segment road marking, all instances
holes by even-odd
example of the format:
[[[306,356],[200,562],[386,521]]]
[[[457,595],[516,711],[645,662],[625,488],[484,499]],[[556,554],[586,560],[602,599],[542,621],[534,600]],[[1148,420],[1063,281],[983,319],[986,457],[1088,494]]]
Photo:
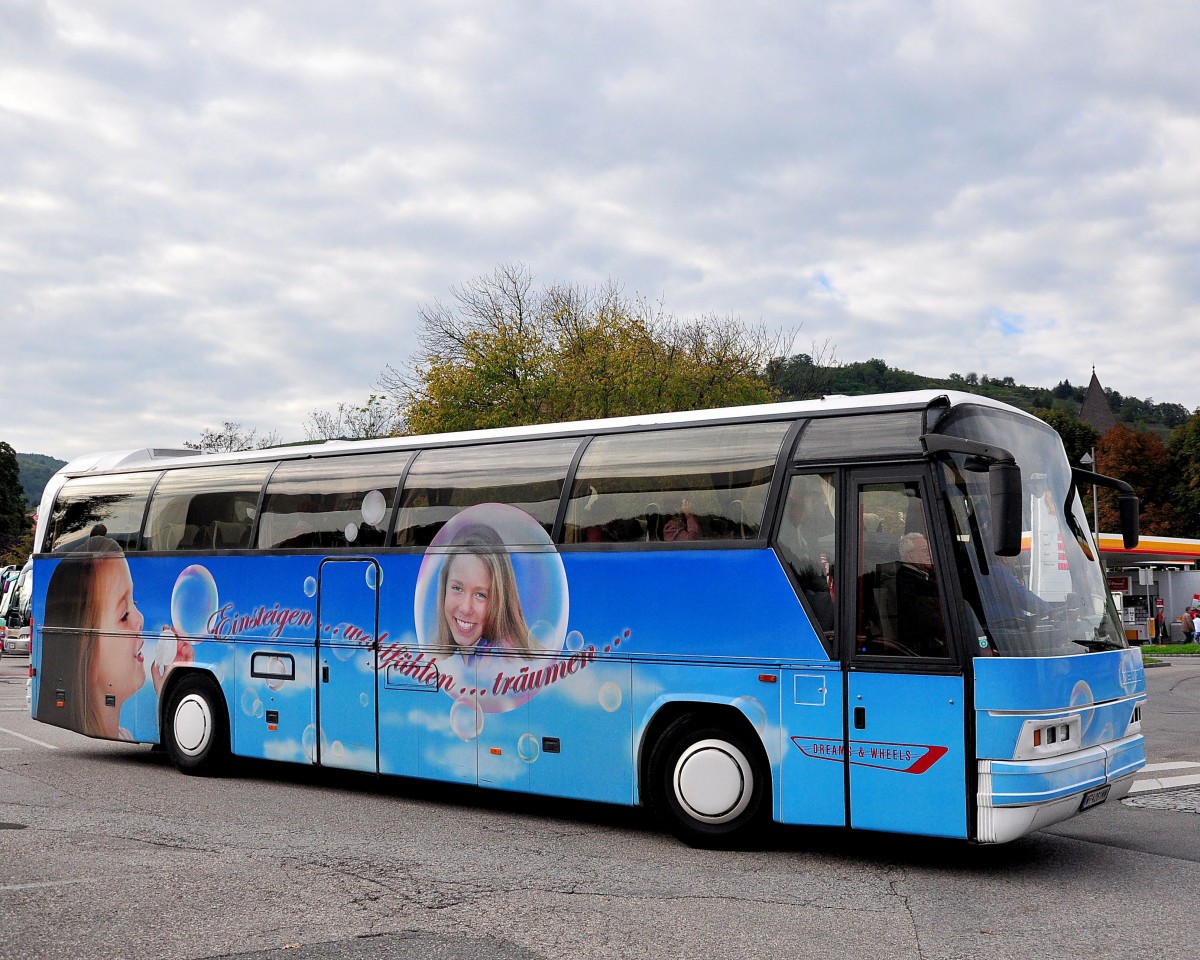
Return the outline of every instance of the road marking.
[[[1174,761],[1172,762],[1148,763],[1142,768],[1143,772],[1156,772],[1164,770],[1173,770],[1195,768],[1200,767],[1200,762],[1184,761]]]
[[[1128,793],[1133,794],[1191,786],[1200,785],[1200,775],[1178,776],[1135,780]]]
[[[52,750],[58,749],[56,746],[27,736],[7,728],[0,727],[0,733],[6,733],[33,744]]]
[[[37,882],[22,884],[10,884],[0,885],[0,891],[14,891],[52,887],[68,885],[89,882],[89,878],[67,879],[66,880]]]

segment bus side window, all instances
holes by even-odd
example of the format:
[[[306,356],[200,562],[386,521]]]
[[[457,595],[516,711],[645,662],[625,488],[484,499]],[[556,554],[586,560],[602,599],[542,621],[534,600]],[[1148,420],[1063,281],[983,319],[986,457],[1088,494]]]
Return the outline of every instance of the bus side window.
[[[725,424],[596,436],[580,460],[570,499],[562,538],[567,543],[675,543],[757,538],[776,457],[789,424],[784,421],[733,425]]]
[[[274,472],[267,485],[258,533],[258,548],[263,549],[331,549],[382,546],[385,540],[400,479],[411,457],[409,453],[334,456],[283,462]]]
[[[266,462],[214,467],[182,468],[165,472],[152,497],[146,527],[151,549],[174,549],[178,551],[199,551],[248,548],[260,490],[272,465]]]
[[[795,475],[789,483],[776,539],[776,544],[796,583],[807,600],[818,629],[831,642],[834,634],[836,605],[833,578],[833,564],[836,553],[836,489],[833,474]]]
[[[513,505],[534,519],[547,534],[551,533],[569,465],[581,440],[573,437],[429,449],[417,455],[406,477],[393,543],[397,546],[428,546],[446,523],[467,507],[488,503]]]
[[[96,477],[81,477],[67,481],[57,495],[52,511],[46,538],[47,550],[61,552],[80,546],[89,536],[99,532],[115,541],[127,552],[138,549],[139,533],[147,499],[157,474],[145,473]],[[141,549],[157,549],[151,544],[145,544]]]

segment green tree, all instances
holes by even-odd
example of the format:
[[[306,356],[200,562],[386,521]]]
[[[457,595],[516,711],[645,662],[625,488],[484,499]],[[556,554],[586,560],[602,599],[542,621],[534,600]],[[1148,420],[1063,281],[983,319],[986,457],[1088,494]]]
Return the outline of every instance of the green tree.
[[[1174,504],[1180,520],[1180,531],[1177,535],[1187,537],[1200,537],[1200,408],[1174,430],[1168,444],[1171,477],[1174,483],[1172,494]]]
[[[1076,416],[1059,410],[1037,410],[1036,415],[1056,430],[1062,440],[1068,459],[1073,466],[1078,466],[1085,453],[1092,456],[1099,439],[1099,433],[1088,424]]]
[[[404,368],[386,367],[378,383],[385,394],[399,398],[400,415],[414,434],[629,415],[764,402],[775,398],[765,374],[772,359],[780,354],[783,338],[733,319],[710,315],[681,321],[643,300],[628,298],[612,283],[594,289],[558,284],[536,290],[529,270],[521,265],[500,267],[492,276],[476,279],[452,290],[454,303],[421,307],[417,349]]]
[[[24,560],[24,555],[12,556],[25,540],[31,528],[28,506],[21,487],[19,466],[14,449],[6,442],[0,441],[0,553],[6,563]]]
[[[402,435],[406,430],[406,425],[395,403],[385,396],[371,394],[364,405],[338,403],[335,410],[311,412],[304,427],[306,438],[311,441],[320,441],[338,439],[368,439]]]
[[[1138,495],[1140,506],[1140,529],[1147,535],[1178,536],[1179,519],[1172,503],[1172,483],[1169,454],[1161,439],[1155,433],[1137,432],[1119,424],[1102,436],[1097,446],[1098,469],[1102,473],[1128,482]],[[1100,529],[1114,531],[1121,528],[1116,493],[1101,487],[1098,497]]]
[[[244,429],[240,422],[225,421],[219,431],[204,427],[199,441],[183,441],[184,447],[202,452],[235,452],[256,449],[262,449],[279,445],[279,437],[275,431],[259,437],[257,428]]]

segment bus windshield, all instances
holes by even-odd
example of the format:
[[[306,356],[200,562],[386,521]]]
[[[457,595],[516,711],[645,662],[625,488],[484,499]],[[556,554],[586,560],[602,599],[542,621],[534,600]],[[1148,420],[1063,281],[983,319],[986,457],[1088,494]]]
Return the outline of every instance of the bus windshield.
[[[1127,647],[1127,641],[1107,585],[1059,435],[1049,426],[1042,427],[1027,418],[992,409],[970,406],[955,409],[938,428],[938,432],[993,444],[1013,453],[1021,470],[1023,502],[1022,550],[1017,557],[998,557],[992,549],[988,474],[960,453],[945,461],[942,471],[952,515],[956,559],[963,576],[964,592],[980,654],[1007,656],[1058,656]]]

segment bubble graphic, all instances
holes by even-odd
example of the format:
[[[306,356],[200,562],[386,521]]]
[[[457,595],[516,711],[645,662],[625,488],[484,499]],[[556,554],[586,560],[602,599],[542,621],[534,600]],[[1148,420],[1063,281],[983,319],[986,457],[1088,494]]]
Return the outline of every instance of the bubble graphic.
[[[619,709],[623,699],[621,689],[616,683],[606,682],[599,687],[598,692],[598,701],[601,707],[607,712],[611,713],[615,712]]]
[[[261,715],[262,704],[256,692],[252,689],[247,688],[243,693],[241,699],[241,710],[247,715],[253,717]]]
[[[335,759],[339,759],[343,757],[345,751],[341,741],[335,740],[331,745],[330,752]]]
[[[277,657],[271,657],[268,662],[268,671],[271,675],[266,680],[267,687],[273,691],[277,691],[283,688],[285,682],[284,675],[286,669],[281,659]]]
[[[765,706],[755,698],[748,695],[734,699],[732,705],[742,711],[758,731],[762,732],[766,729],[768,722],[768,715]]]
[[[367,564],[365,575],[365,579],[367,587],[372,590],[376,590],[383,580],[383,574],[381,569],[374,563]]]
[[[386,501],[384,496],[379,490],[372,490],[365,495],[362,505],[362,517],[364,522],[373,526],[378,526],[383,519],[386,511]]]
[[[318,736],[318,728],[310,723],[303,732],[301,741],[304,754],[310,763],[316,764],[318,758],[317,748]],[[327,750],[328,746],[324,732],[320,730],[320,749],[322,754]]]
[[[1122,687],[1127,694],[1133,693],[1137,688],[1142,667],[1141,661],[1137,651],[1131,649],[1123,652],[1121,658],[1119,677],[1119,681]]]
[[[572,630],[566,636],[564,644],[566,650],[570,652],[575,653],[582,651],[585,643],[584,638],[581,632]]]
[[[543,619],[530,624],[529,628],[531,637],[535,645],[541,649],[552,649],[557,637],[557,628]]]
[[[303,585],[303,590],[305,595],[310,598],[315,596],[317,591],[317,582],[315,578],[310,576],[305,579]]]
[[[1091,708],[1094,702],[1094,698],[1089,684],[1085,680],[1080,680],[1075,685],[1072,691],[1070,702],[1071,707],[1086,708],[1081,710],[1082,720],[1082,734],[1086,735],[1096,712]]]
[[[348,543],[352,543],[356,541],[358,536],[359,528],[357,523],[351,522],[345,527],[345,538]]]
[[[209,633],[209,624],[218,607],[218,594],[216,584],[210,572],[202,565],[195,564],[187,567],[179,574],[172,591],[171,608],[172,622],[176,631],[180,636],[193,637],[203,637]]]
[[[369,695],[365,692],[361,692],[359,697],[359,701],[361,706],[366,707],[369,705],[370,701]]]
[[[483,714],[473,699],[465,697],[456,700],[450,711],[450,722],[453,732],[461,739],[468,742],[477,738],[482,731],[484,719]]]
[[[360,649],[370,644],[372,637],[361,631],[353,625],[346,622],[342,622],[333,628],[332,637],[337,645],[330,644],[329,648],[336,659],[342,662],[347,662],[352,659]]]
[[[540,753],[540,746],[537,738],[531,734],[525,733],[518,739],[517,751],[519,758],[526,763],[533,763],[538,757]]]
[[[487,503],[465,508],[444,525],[433,538],[418,571],[413,607],[418,643],[426,652],[437,643],[440,622],[444,614],[444,602],[439,596],[441,573],[465,551],[497,557],[496,563],[510,565],[517,589],[513,601],[519,603],[526,623],[532,625],[528,642],[534,654],[558,654],[563,648],[569,613],[568,586],[563,562],[545,529],[532,516],[509,504]],[[506,712],[521,706],[538,693],[538,685],[507,686],[504,693],[486,696],[478,709],[486,713]],[[523,668],[533,670],[513,658],[494,656],[487,666],[514,679]],[[443,692],[454,697],[459,684]],[[449,674],[458,676],[456,670],[447,665]]]
[[[178,648],[178,638],[170,629],[164,628],[157,641],[154,656],[155,663],[160,667],[164,668],[175,660]]]

